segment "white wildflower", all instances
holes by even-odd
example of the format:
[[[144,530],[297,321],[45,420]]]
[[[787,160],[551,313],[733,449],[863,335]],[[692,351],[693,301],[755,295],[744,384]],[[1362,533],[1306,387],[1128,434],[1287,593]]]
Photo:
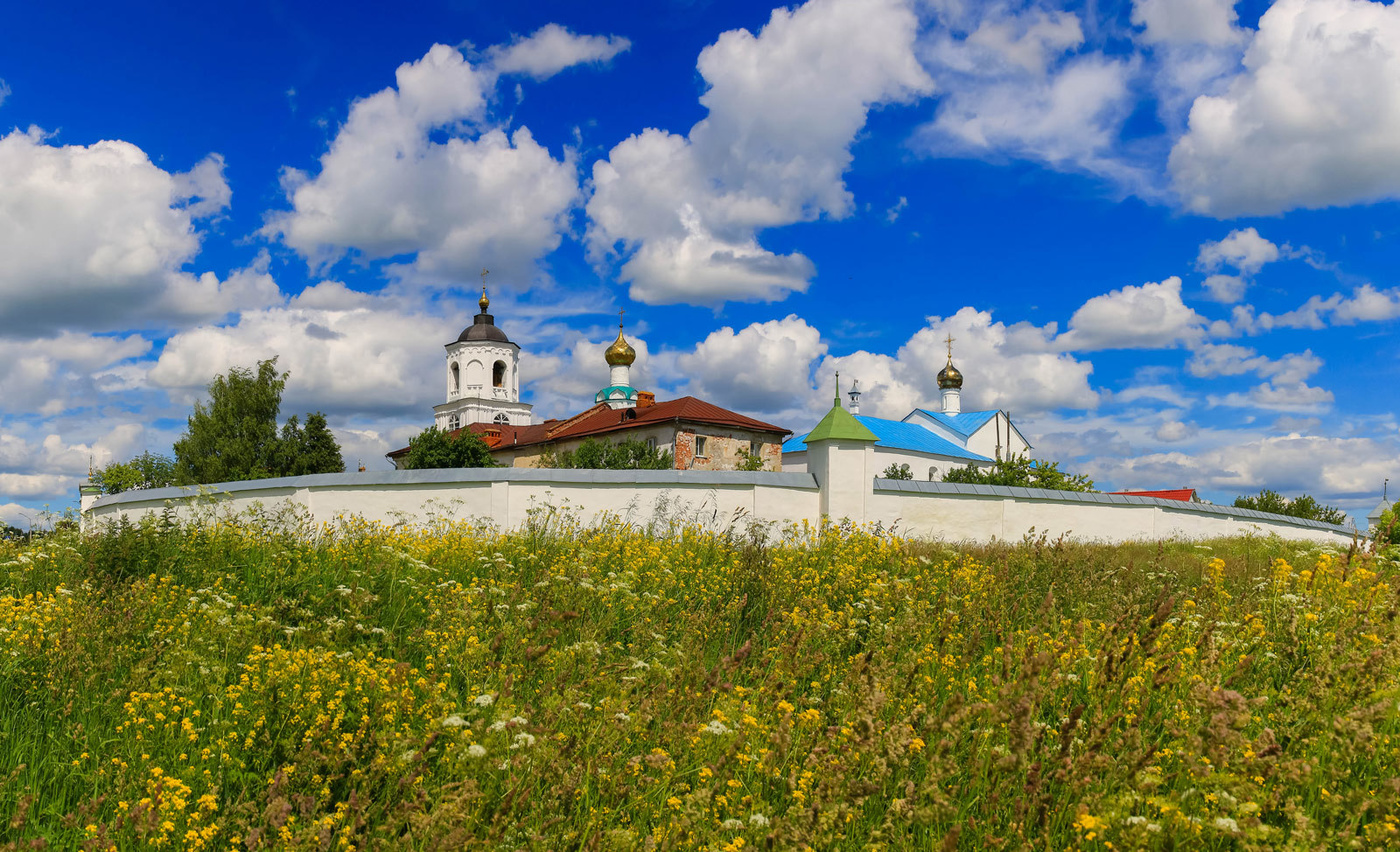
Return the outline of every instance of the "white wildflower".
[[[703,730],[708,733],[715,735],[721,735],[730,733],[731,729],[718,720],[712,720],[705,726]]]
[[[473,700],[473,702],[476,706],[483,707],[489,707],[495,702],[495,695],[488,693],[480,695]]]
[[[475,758],[480,758],[486,755],[486,750],[482,745],[474,743],[468,747],[467,752],[470,757]]]
[[[592,709],[593,705],[591,703],[584,701],[576,702],[575,706],[584,709]]]
[[[1219,817],[1214,820],[1214,825],[1216,828],[1233,834],[1238,832],[1238,824],[1233,818],[1225,817]]]
[[[750,824],[759,827],[765,827],[769,825],[770,821],[768,817],[761,813],[755,812],[749,818]]]
[[[721,824],[721,828],[732,830],[740,830],[744,828],[744,822],[738,819],[731,818],[724,820]]]
[[[623,712],[618,712],[612,717],[616,720],[624,722],[630,721],[631,717],[627,714]]]
[[[534,745],[536,740],[535,736],[524,732],[515,734],[513,743],[509,748],[514,749],[524,747],[530,747]]]
[[[443,719],[441,724],[445,727],[453,727],[453,728],[465,726],[467,722],[461,715],[453,714]]]
[[[511,724],[522,725],[528,724],[528,719],[524,717],[518,716],[514,716],[508,720]]]
[[[489,725],[489,730],[495,732],[501,731],[506,727],[507,723],[505,720],[498,720]]]
[[[1126,818],[1126,823],[1130,825],[1145,825],[1147,821],[1145,817],[1134,815]]]

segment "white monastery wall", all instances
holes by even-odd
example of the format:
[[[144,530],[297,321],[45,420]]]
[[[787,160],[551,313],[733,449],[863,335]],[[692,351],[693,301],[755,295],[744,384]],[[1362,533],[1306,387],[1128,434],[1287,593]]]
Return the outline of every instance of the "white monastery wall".
[[[718,528],[749,519],[782,524],[823,518],[878,524],[906,535],[954,541],[1020,540],[1028,532],[1110,542],[1130,540],[1193,539],[1256,534],[1347,546],[1358,532],[1351,528],[1229,507],[1184,503],[1134,495],[1112,495],[937,482],[880,479],[870,446],[834,440],[818,452],[808,452],[812,472],[606,471],[507,468],[345,473],[253,481],[194,488],[164,488],[83,499],[84,523],[138,519],[168,509],[191,518],[204,505],[237,512],[259,507],[273,512],[289,503],[304,508],[317,523],[354,515],[389,523],[426,521],[431,517],[484,520],[506,530],[522,526],[534,508],[568,509],[587,525],[611,515],[636,524],[683,519]]]
[[[433,516],[457,520],[480,519],[510,530],[523,525],[532,509],[551,507],[573,511],[587,525],[608,514],[641,524],[678,517],[722,528],[736,517],[783,523],[818,517],[819,490],[809,475],[769,472],[611,471],[498,468],[375,472],[316,475],[220,484],[202,487],[174,487],[122,493],[100,498],[84,508],[84,519],[99,521],[132,520],[170,508],[183,518],[191,517],[203,506],[237,513],[257,507],[273,512],[289,503],[307,510],[316,522],[327,522],[345,514],[386,522],[424,521]]]
[[[876,479],[865,518],[909,535],[956,541],[1018,540],[1031,531],[1083,540],[1110,541],[1215,538],[1250,534],[1275,535],[1291,540],[1308,540],[1347,546],[1358,532],[1352,528],[1231,507],[1189,503],[1140,496],[1055,491],[1014,487]]]

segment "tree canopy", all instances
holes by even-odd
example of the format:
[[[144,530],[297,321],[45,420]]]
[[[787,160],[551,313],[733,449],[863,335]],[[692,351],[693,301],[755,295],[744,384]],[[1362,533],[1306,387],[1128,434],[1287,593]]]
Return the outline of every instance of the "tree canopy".
[[[986,484],[1035,488],[1054,490],[1088,492],[1094,491],[1094,482],[1085,475],[1067,473],[1058,469],[1058,463],[1020,456],[996,461],[990,468],[980,468],[972,464],[962,468],[954,468],[945,475],[943,481],[974,484]]]
[[[456,436],[433,425],[410,440],[408,451],[402,462],[403,469],[484,468],[497,466],[486,443],[476,434],[466,430],[459,431]]]
[[[177,471],[175,459],[146,451],[127,462],[113,462],[93,473],[92,482],[98,486],[103,494],[113,494],[134,490],[162,487],[175,484]]]
[[[540,467],[587,469],[646,469],[669,470],[674,469],[674,459],[671,451],[663,451],[641,440],[631,439],[613,443],[601,438],[588,438],[573,450],[560,453],[547,452],[540,459]]]
[[[196,402],[185,433],[174,445],[177,482],[188,484],[233,481],[315,473],[343,472],[344,466],[338,445],[321,413],[309,414],[304,428],[296,417],[290,418],[279,433],[277,421],[287,374],[276,372],[276,357],[257,363],[256,372],[234,366],[226,375],[216,376],[208,387],[209,403]]]
[[[1234,499],[1233,505],[1238,508],[1246,508],[1266,512],[1336,524],[1346,524],[1347,514],[1339,508],[1322,504],[1310,495],[1303,494],[1295,498],[1287,498],[1275,491],[1268,489],[1262,489],[1257,496],[1240,496]]]

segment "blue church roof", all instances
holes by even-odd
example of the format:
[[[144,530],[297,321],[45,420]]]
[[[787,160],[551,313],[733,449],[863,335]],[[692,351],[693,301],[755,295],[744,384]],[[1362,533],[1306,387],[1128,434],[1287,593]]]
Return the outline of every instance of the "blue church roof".
[[[963,412],[955,415],[951,415],[921,408],[917,410],[937,421],[958,434],[965,436],[970,436],[999,413],[995,410]]]
[[[940,437],[921,425],[866,416],[856,415],[855,419],[877,436],[876,447],[904,450],[934,454],[973,461],[992,462],[989,458],[969,451]],[[782,449],[784,453],[802,451],[807,448],[805,441],[807,433],[799,437],[795,437],[785,442]]]

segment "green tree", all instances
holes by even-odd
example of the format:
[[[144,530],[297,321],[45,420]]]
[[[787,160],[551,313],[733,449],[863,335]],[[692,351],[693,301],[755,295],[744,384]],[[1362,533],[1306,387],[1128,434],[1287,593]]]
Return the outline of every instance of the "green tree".
[[[892,463],[884,471],[882,475],[884,479],[903,480],[912,480],[913,476],[910,467],[907,463],[903,464]]]
[[[739,451],[740,461],[736,469],[743,471],[759,471],[764,469],[764,461],[761,454],[752,453],[747,450],[742,449]]]
[[[22,540],[28,538],[28,534],[23,530],[5,523],[0,523],[0,539]]]
[[[127,462],[113,462],[93,474],[92,480],[101,490],[102,494],[113,494],[134,490],[163,487],[175,484],[177,474],[175,461],[169,457],[147,451]]]
[[[1347,519],[1346,512],[1335,507],[1324,505],[1308,494],[1303,494],[1296,498],[1286,498],[1279,493],[1270,489],[1262,489],[1257,496],[1238,496],[1232,504],[1237,507],[1343,525]]]
[[[670,451],[661,451],[646,442],[636,439],[630,439],[615,443],[599,438],[590,438],[585,440],[574,450],[561,453],[546,452],[539,458],[540,467],[584,469],[646,469],[669,470],[674,469],[674,457]]]
[[[298,417],[293,416],[284,424],[280,438],[280,450],[279,475],[296,476],[317,473],[335,473],[344,472],[344,463],[338,443],[329,429],[324,415],[318,411],[307,416],[305,428],[301,426]]]
[[[277,423],[287,373],[276,372],[276,357],[257,363],[256,372],[234,366],[226,375],[216,376],[208,387],[209,403],[196,402],[185,433],[174,445],[177,482],[189,484],[246,480],[309,473],[339,472],[344,470],[339,448],[320,413],[309,415],[305,430],[294,416],[279,433]]]
[[[434,426],[426,429],[409,441],[409,450],[403,461],[403,469],[485,468],[498,466],[490,454],[490,449],[479,436],[467,430],[461,430],[456,437]]]
[[[1007,459],[999,460],[987,469],[971,464],[963,468],[952,468],[944,477],[944,481],[972,484],[986,484],[1068,491],[1091,492],[1095,490],[1093,481],[1084,475],[1067,473],[1058,469],[1058,463],[1017,456]]]

